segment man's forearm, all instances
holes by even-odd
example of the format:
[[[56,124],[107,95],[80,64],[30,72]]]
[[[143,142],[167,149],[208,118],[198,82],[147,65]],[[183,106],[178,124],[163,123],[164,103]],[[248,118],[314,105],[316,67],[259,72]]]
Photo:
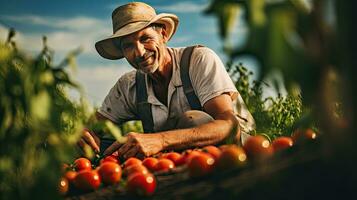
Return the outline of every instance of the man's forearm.
[[[157,133],[161,135],[163,146],[163,150],[177,150],[195,147],[202,146],[217,144],[229,139],[234,140],[237,138],[240,138],[240,132],[237,120],[234,115],[225,116],[225,119],[218,119],[196,127],[184,129],[179,129]]]

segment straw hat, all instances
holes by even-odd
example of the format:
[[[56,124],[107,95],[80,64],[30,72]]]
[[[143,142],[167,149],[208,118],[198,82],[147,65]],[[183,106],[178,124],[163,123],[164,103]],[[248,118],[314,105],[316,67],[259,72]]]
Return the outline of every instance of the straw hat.
[[[168,41],[175,32],[179,21],[177,16],[173,14],[162,13],[157,15],[155,11],[151,6],[141,2],[132,2],[127,4],[120,6],[115,9],[112,14],[113,30],[113,34],[107,38],[100,41],[96,42],[95,47],[97,51],[101,56],[105,58],[114,60],[124,58],[123,54],[118,46],[120,43],[120,37],[139,31],[153,23],[156,23],[165,25],[165,28],[168,35]]]

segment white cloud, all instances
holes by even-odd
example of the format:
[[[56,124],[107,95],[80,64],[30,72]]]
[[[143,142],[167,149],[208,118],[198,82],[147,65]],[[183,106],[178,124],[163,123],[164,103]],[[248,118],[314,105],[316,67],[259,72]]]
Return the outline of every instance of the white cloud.
[[[8,32],[9,32],[8,28],[7,28],[4,26],[0,24],[0,40],[1,42],[5,42],[8,36]]]
[[[48,39],[48,46],[51,48],[57,53],[63,54],[79,47],[82,47],[84,54],[91,54],[97,56],[94,46],[95,42],[108,36],[112,33],[110,22],[110,20],[106,21],[97,19],[95,18],[80,16],[72,18],[60,18],[29,15],[19,15],[15,16],[3,16],[5,19],[19,23],[24,23],[32,25],[37,25],[44,26],[43,30]],[[22,48],[29,51],[38,51],[42,49],[42,33],[37,33],[31,32],[27,33],[17,32],[15,39]],[[47,28],[53,28],[56,30],[50,30]]]
[[[200,4],[192,2],[186,1],[182,1],[184,2],[180,2],[173,4],[169,5],[153,6],[155,9],[165,11],[176,13],[199,13],[203,11],[208,5],[208,3]]]
[[[101,26],[106,23],[102,20],[100,20],[95,18],[91,18],[83,16],[79,16],[72,18],[61,18],[44,16],[30,15],[19,15],[13,16],[9,15],[5,15],[0,17],[4,19],[13,22],[24,23],[34,25],[46,26],[48,27],[75,30],[92,29],[95,27],[101,27]]]
[[[72,74],[73,78],[83,86],[87,96],[92,102],[90,102],[96,105],[100,105],[109,91],[116,82],[120,76],[127,72],[133,70],[129,66],[125,64],[117,63],[118,64],[113,64],[93,66],[79,67],[76,74]]]
[[[189,42],[193,40],[193,37],[191,36],[174,36],[169,42],[170,45],[184,45],[184,44]]]
[[[188,1],[184,1],[182,2],[178,2],[173,4],[167,5],[153,5],[149,4],[157,11],[163,12],[182,13],[197,13],[201,12],[206,8],[209,6],[208,2],[201,4]],[[111,10],[113,10],[119,6],[118,4],[113,4],[107,7]]]

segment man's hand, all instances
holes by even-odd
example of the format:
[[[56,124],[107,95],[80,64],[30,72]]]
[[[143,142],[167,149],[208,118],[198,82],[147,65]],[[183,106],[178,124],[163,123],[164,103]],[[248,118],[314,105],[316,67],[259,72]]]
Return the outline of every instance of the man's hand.
[[[88,129],[84,129],[83,132],[83,134],[81,138],[77,143],[81,150],[84,150],[84,146],[87,145],[88,145],[97,153],[101,152],[100,151],[99,144],[100,146],[100,141],[99,137],[96,136],[95,133],[90,132]]]
[[[131,132],[125,136],[127,137],[127,142],[123,144],[124,143],[120,143],[117,141],[115,142],[109,147],[105,150],[104,155],[109,155],[113,153],[113,152],[117,150],[118,155],[126,159],[130,157],[137,157],[141,158],[155,154],[163,150],[163,140],[161,135],[159,134],[145,134]]]

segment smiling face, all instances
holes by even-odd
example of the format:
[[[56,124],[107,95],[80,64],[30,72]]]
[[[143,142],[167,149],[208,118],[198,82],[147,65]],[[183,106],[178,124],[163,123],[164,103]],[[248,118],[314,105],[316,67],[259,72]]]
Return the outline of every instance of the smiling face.
[[[165,30],[166,29],[154,26],[150,26],[146,28],[139,31],[126,36],[122,36],[120,46],[122,50],[123,54],[129,63],[136,69],[148,74],[153,73],[161,66],[163,66],[165,57],[166,43],[166,35]]]

